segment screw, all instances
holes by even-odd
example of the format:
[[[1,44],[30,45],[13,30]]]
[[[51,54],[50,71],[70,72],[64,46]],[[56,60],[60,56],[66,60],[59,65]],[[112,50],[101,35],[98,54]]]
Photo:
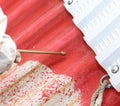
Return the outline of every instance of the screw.
[[[117,73],[119,70],[119,66],[118,65],[114,65],[111,70],[113,74],[114,73]]]
[[[68,0],[68,5],[71,5],[73,1],[74,0]]]

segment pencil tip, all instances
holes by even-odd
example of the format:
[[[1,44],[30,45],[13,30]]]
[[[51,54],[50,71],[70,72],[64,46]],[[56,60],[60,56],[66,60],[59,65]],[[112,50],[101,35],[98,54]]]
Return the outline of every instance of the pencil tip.
[[[62,55],[66,55],[66,52],[62,51],[61,52]]]

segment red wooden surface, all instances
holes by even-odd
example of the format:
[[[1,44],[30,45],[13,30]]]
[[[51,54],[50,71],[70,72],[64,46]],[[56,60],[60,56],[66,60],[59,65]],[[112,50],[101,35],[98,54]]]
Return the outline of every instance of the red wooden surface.
[[[51,68],[55,73],[66,74],[73,77],[73,78],[76,82],[76,88],[80,88],[82,97],[81,100],[81,106],[89,106],[90,102],[90,99],[93,93],[96,89],[98,87],[101,76],[105,74],[105,72],[98,64],[95,59],[95,55],[92,50],[88,47],[86,43],[84,42],[82,33],[76,28],[72,21],[72,17],[70,15],[65,9],[63,5],[63,1],[61,0],[0,0],[0,5],[8,17],[8,24],[6,33],[7,33],[14,39],[16,43],[18,48],[27,49],[39,50],[60,51],[66,51],[68,55],[64,56],[43,55],[27,54],[22,54],[22,60],[21,64],[28,60],[39,60],[40,62],[45,64]],[[105,91],[103,106],[120,106],[120,94],[118,93],[113,89],[110,89]]]

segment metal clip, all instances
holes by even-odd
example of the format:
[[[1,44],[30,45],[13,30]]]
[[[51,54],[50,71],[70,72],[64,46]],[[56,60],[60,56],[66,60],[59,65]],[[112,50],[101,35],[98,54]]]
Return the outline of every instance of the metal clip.
[[[107,74],[105,74],[105,75],[101,77],[100,82],[101,86],[103,82],[108,76],[109,78],[109,75]],[[112,87],[113,86],[109,83],[106,87],[107,89],[108,87],[108,89]]]

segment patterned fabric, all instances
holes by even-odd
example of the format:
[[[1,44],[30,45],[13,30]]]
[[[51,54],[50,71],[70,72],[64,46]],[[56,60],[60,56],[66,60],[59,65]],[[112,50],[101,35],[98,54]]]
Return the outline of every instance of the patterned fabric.
[[[79,91],[75,91],[74,88],[74,82],[70,77],[63,75],[59,75],[55,74],[47,67],[44,65],[38,63],[40,62],[29,61],[23,65],[18,67],[14,67],[10,70],[1,76],[0,78],[3,77],[1,81],[0,79],[0,106],[72,106],[79,106],[80,104],[80,95]],[[12,73],[9,72],[13,71],[12,72]]]

